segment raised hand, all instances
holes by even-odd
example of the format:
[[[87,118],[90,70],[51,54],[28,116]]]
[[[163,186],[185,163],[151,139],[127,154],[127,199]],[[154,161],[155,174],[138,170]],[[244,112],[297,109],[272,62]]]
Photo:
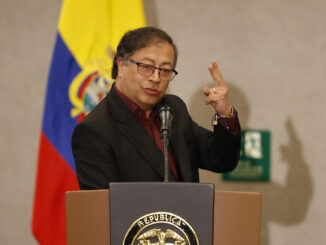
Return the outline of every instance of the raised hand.
[[[215,60],[213,60],[209,66],[208,69],[213,79],[213,86],[212,88],[206,87],[203,88],[203,91],[206,96],[205,101],[207,105],[209,104],[213,106],[215,110],[219,115],[224,116],[230,115],[232,111],[229,99],[229,89],[226,83],[224,82],[222,74]]]

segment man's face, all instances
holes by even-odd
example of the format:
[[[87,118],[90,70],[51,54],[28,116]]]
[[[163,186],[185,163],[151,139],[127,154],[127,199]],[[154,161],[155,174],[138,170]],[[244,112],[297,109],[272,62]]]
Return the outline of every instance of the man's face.
[[[118,76],[116,80],[116,85],[120,91],[145,111],[149,111],[161,100],[165,93],[169,83],[169,81],[162,81],[159,77],[159,70],[156,69],[154,73],[150,76],[145,76],[137,73],[137,65],[129,61],[125,64],[122,57],[117,60],[118,68]],[[162,41],[163,42],[154,43],[147,46],[136,51],[130,58],[137,62],[152,65],[156,67],[168,69],[173,69],[174,59],[174,49],[168,42]]]

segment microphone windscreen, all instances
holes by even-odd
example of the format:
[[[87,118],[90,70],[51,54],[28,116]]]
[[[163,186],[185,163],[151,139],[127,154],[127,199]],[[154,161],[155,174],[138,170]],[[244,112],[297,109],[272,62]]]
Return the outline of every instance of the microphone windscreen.
[[[166,133],[168,134],[170,131],[171,124],[173,117],[173,112],[172,108],[168,105],[162,105],[159,110],[159,114],[161,121],[161,127],[160,132],[161,136]]]

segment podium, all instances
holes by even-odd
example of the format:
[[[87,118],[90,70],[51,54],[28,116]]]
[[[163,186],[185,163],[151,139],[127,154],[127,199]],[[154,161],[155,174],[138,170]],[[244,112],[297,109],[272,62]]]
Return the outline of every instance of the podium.
[[[157,183],[127,184],[118,185],[116,189],[112,188],[104,190],[74,191],[66,193],[66,211],[67,245],[77,245],[95,244],[99,245],[146,244],[182,244],[190,245],[194,244],[209,245],[209,243],[200,241],[208,239],[212,245],[260,245],[261,209],[262,195],[258,193],[246,192],[214,191],[212,185],[207,188],[211,189],[212,195],[208,194],[208,200],[202,197],[197,198],[196,190],[202,196],[204,184],[183,183],[173,184]],[[191,206],[197,200],[202,203],[196,206],[195,213],[199,216],[203,216],[204,222],[197,225],[195,219],[185,218],[186,215],[178,215]],[[146,237],[158,236],[172,237],[179,240],[173,243],[172,239],[165,243],[156,241],[145,241]],[[176,212],[170,211],[173,206],[173,201],[178,194],[184,205]],[[157,205],[162,202],[163,207],[159,208],[155,207],[155,211],[147,214],[144,203]],[[155,198],[154,202],[148,201],[152,195],[150,189],[155,190],[162,198]],[[118,232],[126,234],[123,240],[111,240]],[[132,217],[133,210],[137,206],[140,202],[140,213],[136,215],[139,219]],[[122,204],[112,199],[119,199],[120,192],[125,199]],[[133,242],[125,242],[126,238],[130,237],[134,230]],[[160,230],[157,225],[160,221],[166,226]],[[164,196],[164,191],[172,191],[172,195]],[[139,196],[141,201],[136,201],[132,195]],[[121,223],[130,229],[120,228]],[[211,227],[206,228],[204,223],[211,224]],[[204,207],[206,200],[210,209]],[[169,206],[168,212],[165,212],[165,205]],[[203,235],[203,230],[208,233]],[[127,216],[124,220],[122,216]]]

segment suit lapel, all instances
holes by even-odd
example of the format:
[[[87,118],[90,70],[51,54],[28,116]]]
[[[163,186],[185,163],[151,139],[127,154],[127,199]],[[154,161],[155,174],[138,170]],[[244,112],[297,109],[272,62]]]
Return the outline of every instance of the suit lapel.
[[[144,127],[135,116],[131,112],[114,91],[113,87],[108,96],[107,102],[112,113],[113,119],[117,122],[118,126],[123,134],[132,144],[136,148],[140,154],[149,165],[163,178],[164,176],[164,159],[163,155],[153,140]]]

